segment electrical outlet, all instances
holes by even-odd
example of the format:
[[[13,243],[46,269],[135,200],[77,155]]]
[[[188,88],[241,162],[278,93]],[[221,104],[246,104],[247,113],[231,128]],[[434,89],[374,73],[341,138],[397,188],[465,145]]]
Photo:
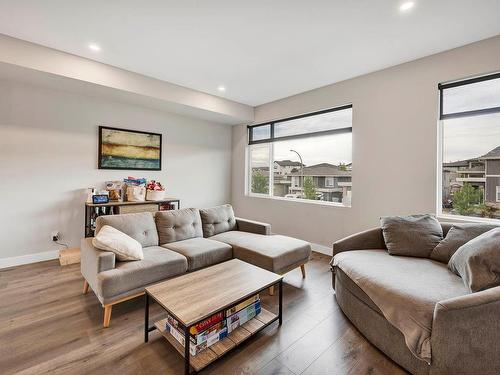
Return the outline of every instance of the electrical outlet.
[[[56,230],[51,232],[51,237],[52,241],[56,242],[57,241],[60,239],[60,235],[58,231]]]

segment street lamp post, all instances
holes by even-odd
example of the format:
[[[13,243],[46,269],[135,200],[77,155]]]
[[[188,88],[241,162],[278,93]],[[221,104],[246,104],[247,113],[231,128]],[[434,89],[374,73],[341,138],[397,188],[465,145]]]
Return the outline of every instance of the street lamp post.
[[[296,150],[292,150],[291,148],[290,152],[293,152],[297,154],[299,158],[301,166],[301,173],[300,175],[304,181],[304,177],[303,174],[304,174],[303,169],[304,165],[303,162],[301,155]],[[299,180],[299,186],[300,184],[300,178]]]

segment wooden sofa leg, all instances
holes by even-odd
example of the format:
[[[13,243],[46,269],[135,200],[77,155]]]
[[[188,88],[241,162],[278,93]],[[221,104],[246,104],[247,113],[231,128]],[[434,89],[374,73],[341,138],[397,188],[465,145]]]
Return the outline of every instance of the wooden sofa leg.
[[[300,266],[302,274],[302,278],[305,278],[306,277],[305,266],[304,264]]]
[[[104,308],[104,317],[103,326],[104,328],[108,328],[110,324],[111,315],[112,311],[112,305],[105,305]]]
[[[87,281],[88,280],[84,280],[83,290],[83,294],[84,294],[88,293],[89,289],[89,285]]]
[[[268,292],[269,290],[269,295],[273,296],[274,294],[274,286],[270,286],[272,287],[269,287]]]

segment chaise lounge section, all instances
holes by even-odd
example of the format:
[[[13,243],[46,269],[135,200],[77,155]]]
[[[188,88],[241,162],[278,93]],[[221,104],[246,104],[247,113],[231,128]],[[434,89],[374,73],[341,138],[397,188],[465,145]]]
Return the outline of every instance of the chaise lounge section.
[[[109,326],[113,305],[142,295],[146,286],[174,277],[235,258],[242,260],[273,272],[282,274],[300,267],[305,278],[305,265],[308,261],[311,253],[310,243],[289,237],[271,234],[270,224],[236,218],[230,204],[207,209],[190,208],[179,210],[102,216],[96,219],[96,235],[105,224],[113,227],[138,241],[143,247],[144,259],[135,261],[118,261],[113,252],[99,250],[92,245],[92,238],[83,238],[81,246],[81,271],[84,278],[84,294],[92,289],[104,308],[104,328]]]

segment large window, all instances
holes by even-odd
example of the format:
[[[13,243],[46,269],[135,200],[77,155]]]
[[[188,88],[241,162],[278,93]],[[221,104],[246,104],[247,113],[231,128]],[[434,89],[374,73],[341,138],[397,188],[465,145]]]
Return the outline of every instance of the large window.
[[[249,194],[284,199],[327,202],[347,206],[351,205],[352,171],[352,105],[341,107],[248,127],[248,185],[247,190]]]
[[[442,214],[500,219],[500,205],[498,194],[500,183],[500,73],[483,77],[440,85],[440,99],[441,168],[440,210]]]

